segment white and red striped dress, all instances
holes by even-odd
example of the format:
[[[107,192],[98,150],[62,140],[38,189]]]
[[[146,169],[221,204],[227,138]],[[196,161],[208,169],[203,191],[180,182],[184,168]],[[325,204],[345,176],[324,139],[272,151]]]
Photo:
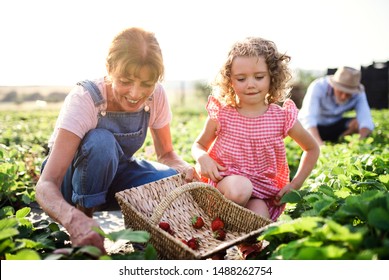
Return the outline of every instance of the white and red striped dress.
[[[283,107],[275,104],[270,104],[268,110],[263,115],[253,118],[242,116],[235,108],[228,106],[222,106],[216,98],[211,96],[208,101],[206,108],[211,119],[218,121],[220,125],[216,133],[217,137],[209,150],[209,155],[221,165],[227,167],[227,170],[222,172],[222,176],[235,175],[241,175],[250,179],[253,184],[254,188],[252,195],[254,197],[262,199],[266,202],[272,220],[276,220],[281,214],[285,206],[278,206],[273,203],[273,199],[282,187],[289,183],[289,169],[287,161],[284,140],[290,128],[295,124],[298,114],[298,110],[294,102],[289,99],[285,101]],[[209,184],[217,185],[209,180]]]

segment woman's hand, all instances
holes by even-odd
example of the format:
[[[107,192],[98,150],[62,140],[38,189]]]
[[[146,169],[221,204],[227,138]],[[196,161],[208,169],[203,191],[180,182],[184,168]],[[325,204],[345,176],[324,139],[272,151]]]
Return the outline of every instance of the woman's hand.
[[[185,181],[187,182],[200,181],[200,177],[197,173],[194,167],[190,166],[183,171],[183,172],[185,175]]]
[[[99,224],[92,218],[88,217],[84,213],[80,211],[75,208],[73,208],[70,222],[66,224],[65,228],[66,228],[70,235],[70,239],[73,247],[76,247],[89,245],[97,247],[103,254],[107,254],[104,246],[104,237],[95,231],[94,228],[100,228]]]

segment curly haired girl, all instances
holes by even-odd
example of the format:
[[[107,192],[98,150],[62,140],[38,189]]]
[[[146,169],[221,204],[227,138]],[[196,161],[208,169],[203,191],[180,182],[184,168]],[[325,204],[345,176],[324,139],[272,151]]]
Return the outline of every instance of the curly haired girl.
[[[242,206],[247,208],[260,215],[275,221],[283,212],[285,205],[280,203],[282,196],[293,189],[299,189],[314,168],[320,152],[318,145],[312,136],[305,130],[297,119],[298,109],[292,100],[288,98],[290,90],[291,70],[287,67],[291,57],[279,52],[274,42],[259,37],[250,37],[234,44],[228,54],[226,61],[222,67],[215,81],[215,88],[208,100],[206,107],[208,115],[204,128],[192,146],[192,154],[197,163],[197,171],[205,181],[215,186],[225,197]],[[303,152],[297,172],[291,182],[284,141],[288,135],[302,148]]]

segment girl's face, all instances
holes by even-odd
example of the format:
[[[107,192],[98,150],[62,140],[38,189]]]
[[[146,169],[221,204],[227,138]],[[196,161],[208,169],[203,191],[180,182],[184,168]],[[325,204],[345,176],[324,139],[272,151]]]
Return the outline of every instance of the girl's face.
[[[147,99],[151,96],[154,91],[156,85],[155,81],[149,78],[152,77],[150,69],[147,67],[142,67],[140,71],[138,77],[134,75],[122,76],[116,77],[112,77],[112,89],[113,97],[115,104],[119,109],[124,111],[133,112],[137,111],[141,109]]]
[[[242,108],[245,105],[254,105],[259,103],[263,104],[265,100],[266,95],[269,91],[270,87],[270,76],[268,72],[268,68],[264,58],[262,57],[250,57],[240,56],[233,59],[231,67],[231,85],[237,95],[239,99],[239,104]]]

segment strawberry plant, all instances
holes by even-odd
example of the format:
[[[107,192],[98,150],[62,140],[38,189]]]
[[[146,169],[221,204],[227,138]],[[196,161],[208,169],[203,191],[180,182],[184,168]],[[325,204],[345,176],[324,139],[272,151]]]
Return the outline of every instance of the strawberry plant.
[[[264,259],[389,259],[389,122],[387,118],[389,110],[371,110],[376,127],[371,136],[361,141],[355,136],[349,136],[337,144],[327,144],[321,148],[321,155],[315,168],[300,190],[292,192],[284,196],[282,201],[287,203],[284,214],[280,218],[280,223],[274,224],[267,228],[258,238],[270,242],[258,257]],[[28,221],[29,210],[28,205],[35,201],[34,188],[40,174],[40,166],[47,154],[47,141],[53,129],[58,112],[54,111],[22,111],[18,112],[0,112],[0,259],[96,259],[100,258],[141,259],[151,259],[156,257],[154,248],[147,244],[143,251],[107,256],[100,256],[96,249],[91,247],[71,248],[67,233],[56,224],[44,220],[34,223]],[[171,126],[174,149],[188,162],[194,164],[190,151],[192,144],[202,129],[206,116],[203,106],[201,110],[182,108],[173,108],[174,116]],[[290,138],[286,138],[285,143],[291,178],[298,168],[301,151]],[[156,160],[151,137],[149,134],[143,146],[136,156],[147,159]],[[143,236],[143,240],[147,240],[147,232],[132,232],[131,234]],[[104,236],[115,239],[123,233]]]
[[[311,176],[300,190],[291,192],[282,198],[282,202],[287,203],[286,212],[280,217],[284,222],[266,230],[259,238],[267,240],[270,244],[262,253],[262,258],[275,259],[389,259],[389,151],[387,144],[375,143],[374,132],[372,137],[361,141],[355,136],[346,137],[344,142],[323,147],[319,161]]]
[[[58,224],[44,220],[32,223],[27,217],[31,209],[27,207],[22,208],[15,212],[13,208],[9,206],[0,209],[0,259],[14,260],[33,259],[38,260],[43,259],[48,260],[59,259],[63,260],[78,259],[156,259],[156,251],[149,243],[143,251],[135,251],[123,254],[118,254],[104,255],[95,246],[71,247],[68,234],[59,228]],[[137,243],[147,243],[150,237],[149,233],[140,231],[123,230],[106,234],[100,229],[94,229],[110,241],[125,240]]]

